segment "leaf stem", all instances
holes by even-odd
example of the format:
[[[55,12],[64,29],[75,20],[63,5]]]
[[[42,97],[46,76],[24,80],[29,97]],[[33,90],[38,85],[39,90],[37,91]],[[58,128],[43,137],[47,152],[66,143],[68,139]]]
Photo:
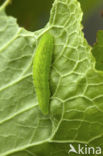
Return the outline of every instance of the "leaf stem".
[[[12,0],[6,0],[0,8],[0,10],[2,10],[6,8],[6,6],[10,4]]]

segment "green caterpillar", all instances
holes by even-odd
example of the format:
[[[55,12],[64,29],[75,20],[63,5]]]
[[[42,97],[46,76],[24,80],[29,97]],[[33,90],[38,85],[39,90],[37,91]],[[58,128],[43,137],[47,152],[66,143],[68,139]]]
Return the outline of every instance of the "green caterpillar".
[[[50,94],[50,87],[49,83],[50,69],[52,60],[54,45],[54,39],[52,35],[48,33],[45,33],[40,40],[40,41],[36,50],[36,51],[33,61],[33,79],[36,92],[36,94],[37,96],[40,109],[43,114],[48,114],[49,110]]]

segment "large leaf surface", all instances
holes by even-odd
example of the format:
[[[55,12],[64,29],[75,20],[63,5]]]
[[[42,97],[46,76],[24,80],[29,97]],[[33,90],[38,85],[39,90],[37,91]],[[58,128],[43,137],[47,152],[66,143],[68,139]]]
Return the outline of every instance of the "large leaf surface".
[[[84,38],[81,25],[82,15],[79,3],[75,0],[55,0],[51,12],[50,20],[49,21],[45,28],[33,33],[29,32],[18,26],[15,19],[6,15],[4,6],[1,7],[0,12],[0,156],[4,156],[8,155],[13,156],[67,156],[68,154],[69,143],[73,143],[76,147],[76,143],[92,145],[94,147],[98,145],[102,147],[103,143],[103,73],[95,70],[95,61],[91,54],[91,48]],[[47,116],[43,116],[39,109],[32,77],[32,62],[35,51],[35,48],[40,38],[45,31],[50,31],[54,37],[55,41],[55,49],[54,53],[50,79],[51,91],[52,93],[50,105],[50,114]]]

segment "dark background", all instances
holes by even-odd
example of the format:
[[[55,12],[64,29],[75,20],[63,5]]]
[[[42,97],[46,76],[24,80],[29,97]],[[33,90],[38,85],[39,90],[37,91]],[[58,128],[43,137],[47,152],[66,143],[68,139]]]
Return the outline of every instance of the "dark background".
[[[17,21],[19,25],[25,28],[30,31],[34,31],[39,29],[45,26],[45,25],[48,21],[49,17],[49,13],[52,6],[52,4],[54,0],[12,0],[12,3],[7,7],[6,11],[8,15],[11,15],[17,18]],[[103,29],[103,0],[78,0],[81,4],[82,9],[84,13],[83,22],[82,21],[84,28],[83,30],[84,32],[88,42],[92,45],[96,40],[96,32],[99,30]],[[0,0],[0,3],[1,5],[4,1],[5,0]]]

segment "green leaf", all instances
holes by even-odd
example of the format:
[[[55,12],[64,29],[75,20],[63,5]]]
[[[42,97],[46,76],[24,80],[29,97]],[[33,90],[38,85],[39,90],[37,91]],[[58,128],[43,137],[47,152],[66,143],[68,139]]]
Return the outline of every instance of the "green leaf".
[[[5,4],[0,9],[0,156],[44,156],[48,155],[53,156],[68,156],[69,147],[69,143],[71,143],[76,147],[78,143],[82,145],[87,144],[94,147],[99,146],[103,147],[103,72],[95,71],[95,60],[91,53],[91,49],[84,37],[81,24],[82,18],[82,12],[79,3],[75,0],[55,0],[52,8],[49,23],[42,29],[33,33],[19,27],[14,18],[6,15],[5,10]],[[35,92],[35,87],[33,86],[32,69],[32,62],[38,40],[46,31],[50,31],[54,37],[55,41],[55,45],[54,58],[51,71],[50,82],[52,95],[50,105],[50,113],[48,116],[44,116],[39,110],[38,103]]]

